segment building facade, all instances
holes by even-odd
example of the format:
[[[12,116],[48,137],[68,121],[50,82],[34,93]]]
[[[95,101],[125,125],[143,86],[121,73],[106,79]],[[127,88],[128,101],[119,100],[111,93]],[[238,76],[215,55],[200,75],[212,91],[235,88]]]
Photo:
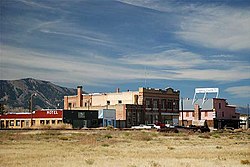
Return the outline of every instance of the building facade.
[[[149,124],[159,122],[167,123],[172,124],[178,124],[179,110],[179,96],[180,92],[176,91],[171,88],[163,89],[165,90],[160,89],[146,88],[141,88],[137,91],[131,91],[121,92],[117,88],[116,92],[110,93],[101,93],[83,94],[82,87],[78,85],[77,91],[77,95],[64,97],[64,110],[90,110],[111,109],[115,109],[116,113],[116,125],[121,128],[126,127],[130,127],[135,125],[144,124]]]
[[[38,110],[34,111],[31,113],[9,113],[1,115],[0,116],[0,124],[2,129],[4,128],[8,128],[15,129],[24,128],[37,127],[47,125],[54,125],[61,124],[62,122],[62,110],[58,109],[52,110],[54,109],[48,109],[44,110]]]
[[[77,129],[84,128],[94,128],[98,127],[98,110],[90,110],[92,111],[86,110],[63,110],[63,123],[67,124],[71,124],[73,128],[79,128]]]
[[[239,118],[240,114],[236,112],[236,106],[229,105],[226,99],[217,98],[214,98],[210,99],[206,99],[205,101],[202,99],[196,99],[193,104],[193,99],[184,99],[179,102],[182,103],[183,101],[183,113],[182,110],[182,106],[181,104],[180,111],[180,115],[179,117],[180,125],[188,126],[191,125],[194,120],[206,120],[210,128],[214,128],[219,129],[227,127],[239,128]]]
[[[102,109],[98,111],[98,121],[99,127],[107,127],[109,126],[116,127],[116,113],[115,109]]]
[[[240,128],[244,129],[248,129],[250,126],[249,127],[250,124],[250,120],[249,122],[250,118],[249,120],[249,115],[245,114],[241,114],[240,117]]]

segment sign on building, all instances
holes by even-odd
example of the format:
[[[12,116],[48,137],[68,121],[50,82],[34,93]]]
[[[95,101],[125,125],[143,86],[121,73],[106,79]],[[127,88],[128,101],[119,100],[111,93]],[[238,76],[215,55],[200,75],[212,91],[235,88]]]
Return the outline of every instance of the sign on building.
[[[206,95],[209,93],[216,93],[216,98],[218,98],[219,92],[219,88],[196,88],[195,91],[192,103],[193,105],[194,103],[197,99],[196,98],[196,94],[204,94],[203,99],[202,105],[203,105],[206,99]]]

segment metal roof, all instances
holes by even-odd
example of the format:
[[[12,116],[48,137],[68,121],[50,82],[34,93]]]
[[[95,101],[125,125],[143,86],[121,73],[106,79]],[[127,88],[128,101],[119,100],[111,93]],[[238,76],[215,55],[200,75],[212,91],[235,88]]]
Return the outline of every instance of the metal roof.
[[[205,101],[203,105],[202,102],[203,104],[203,99],[197,99],[193,102],[195,103],[193,104],[192,105],[193,99],[183,99],[183,110],[194,110],[194,105],[196,104],[198,104],[200,106],[201,110],[212,110],[213,108],[213,99],[205,99]],[[180,103],[180,110],[182,110],[181,100]]]

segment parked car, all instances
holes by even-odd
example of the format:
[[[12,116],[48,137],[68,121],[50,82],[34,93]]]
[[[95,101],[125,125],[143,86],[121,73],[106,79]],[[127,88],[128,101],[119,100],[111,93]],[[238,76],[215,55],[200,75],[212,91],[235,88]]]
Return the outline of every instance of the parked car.
[[[133,126],[130,128],[135,129],[152,129],[152,126],[140,124],[139,126]]]
[[[146,126],[151,126],[151,128],[156,129],[161,129],[161,127],[157,125],[153,124],[149,124]]]

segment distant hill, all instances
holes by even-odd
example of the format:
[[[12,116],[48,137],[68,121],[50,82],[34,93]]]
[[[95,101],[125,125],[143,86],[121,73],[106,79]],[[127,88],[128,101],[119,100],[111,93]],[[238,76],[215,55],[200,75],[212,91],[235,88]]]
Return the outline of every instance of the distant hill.
[[[247,114],[245,115],[250,114],[249,112],[248,114],[248,110],[250,110],[246,107],[238,107],[236,108],[237,112],[238,112],[242,114]]]
[[[27,79],[15,80],[0,80],[0,86],[1,84],[0,93],[0,97],[1,101],[5,101],[7,108],[20,108],[29,109],[29,100],[33,92],[37,94],[33,99],[33,110],[35,109],[46,108],[63,108],[63,97],[66,95],[72,95],[76,94],[76,89],[62,87],[47,81],[38,80],[30,78],[25,78]]]

